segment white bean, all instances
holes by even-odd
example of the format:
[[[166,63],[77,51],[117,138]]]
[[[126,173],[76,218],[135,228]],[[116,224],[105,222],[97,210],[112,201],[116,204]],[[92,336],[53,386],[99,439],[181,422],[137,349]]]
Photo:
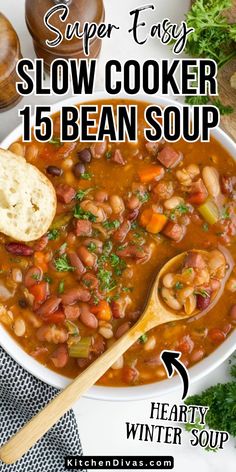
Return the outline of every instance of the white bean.
[[[198,165],[194,164],[190,164],[187,168],[188,169],[186,169],[188,173],[192,179],[199,175],[200,173],[200,169]]]
[[[175,278],[174,274],[170,273],[167,273],[163,278],[162,282],[164,286],[164,287],[169,288],[173,288],[175,283]]]
[[[186,299],[192,295],[194,291],[194,287],[190,286],[188,286],[176,291],[178,301],[183,304],[184,302],[185,304]]]
[[[113,337],[113,333],[112,329],[104,327],[101,327],[99,330],[99,334],[101,334],[105,339],[109,339]]]
[[[120,196],[116,195],[112,195],[110,198],[110,202],[112,209],[115,214],[119,214],[123,212],[125,210],[125,206],[123,200]]]
[[[144,345],[144,349],[145,351],[149,351],[154,349],[156,345],[156,340],[155,336],[150,336]]]
[[[169,210],[175,209],[179,205],[184,203],[184,199],[181,197],[175,196],[169,199],[164,202],[164,207]]]
[[[217,271],[222,268],[225,269],[226,263],[225,257],[224,256],[221,251],[217,250],[214,250],[210,252],[209,256],[209,260],[208,264],[211,274],[216,274]]]
[[[179,311],[177,310],[179,310],[183,307],[182,306],[178,300],[174,297],[172,290],[163,287],[161,292],[162,296],[162,297],[165,302],[171,309]]]
[[[118,358],[116,362],[112,365],[112,369],[114,370],[118,370],[122,368],[123,368],[124,363],[124,359],[122,355],[121,357]]]
[[[16,268],[13,268],[12,271],[12,277],[13,281],[17,283],[21,283],[23,279],[22,273],[20,269]]]
[[[195,295],[193,294],[191,294],[186,300],[184,304],[185,313],[188,315],[192,314],[195,310],[197,305],[197,300]]]
[[[189,186],[192,184],[192,179],[190,175],[187,171],[186,169],[181,169],[183,170],[179,170],[176,172],[176,176],[180,183],[184,185]]]
[[[210,195],[214,197],[215,199],[220,193],[220,189],[219,174],[217,170],[213,167],[207,166],[203,168],[202,173],[203,179],[206,187]]]
[[[24,336],[26,330],[26,326],[24,320],[21,318],[17,318],[14,323],[13,328],[14,332],[16,336],[20,337]]]

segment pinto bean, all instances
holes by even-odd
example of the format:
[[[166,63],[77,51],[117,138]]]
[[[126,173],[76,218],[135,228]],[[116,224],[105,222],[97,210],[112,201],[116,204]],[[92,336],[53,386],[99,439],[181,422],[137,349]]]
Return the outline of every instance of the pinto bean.
[[[103,246],[103,242],[98,239],[92,238],[87,238],[87,239],[83,241],[84,245],[87,247],[91,245],[92,244],[94,244],[96,247],[95,252],[99,254],[103,253],[102,252]]]
[[[42,342],[47,341],[45,342],[56,344],[65,343],[67,340],[69,335],[66,329],[62,327],[59,327],[55,325],[44,325],[38,329],[36,333],[37,339]]]
[[[27,271],[24,278],[24,283],[27,288],[31,287],[37,283],[38,282],[42,280],[43,273],[41,268],[35,266],[31,266]]]
[[[93,267],[96,263],[97,259],[96,255],[90,252],[89,251],[85,246],[80,246],[77,251],[79,256],[83,263],[86,267]]]
[[[110,203],[114,214],[118,214],[122,213],[125,209],[124,201],[123,200],[120,196],[116,195],[112,195],[110,198]]]
[[[50,314],[56,311],[58,308],[62,300],[61,298],[54,296],[52,296],[46,300],[37,310],[37,314],[40,316],[42,316]]]
[[[79,286],[78,287],[72,288],[68,290],[66,290],[64,294],[63,293],[61,297],[62,299],[62,303],[65,305],[72,305],[76,303],[78,301],[86,302],[90,300],[91,296],[89,290],[86,289],[86,288]]]
[[[125,239],[127,235],[131,228],[131,224],[129,220],[128,222],[127,220],[123,222],[119,228],[119,229],[116,230],[113,235],[114,240],[118,242],[123,242]]]
[[[91,146],[90,149],[91,153],[93,157],[94,158],[98,159],[102,157],[105,153],[107,149],[107,142],[105,141],[101,143],[96,143]]]
[[[67,363],[69,359],[68,349],[66,344],[62,344],[52,353],[51,357],[50,357],[53,363],[56,368],[64,368]]]
[[[67,320],[73,321],[79,318],[80,314],[80,310],[79,305],[74,305],[72,306],[64,306],[64,313]]]
[[[89,307],[87,304],[83,303],[79,305],[81,310],[80,320],[83,324],[89,328],[93,329],[97,329],[98,325],[98,321],[96,317],[93,313],[90,312]]]
[[[34,245],[34,250],[37,251],[43,251],[46,247],[48,243],[48,236],[46,235],[42,236]]]
[[[119,338],[123,335],[130,329],[130,324],[131,326],[130,322],[126,322],[122,324],[121,324],[118,328],[115,333],[115,337],[118,339]]]
[[[125,162],[122,154],[120,150],[118,149],[117,148],[111,158],[112,161],[120,165],[125,165]]]
[[[95,275],[88,272],[82,277],[82,281],[81,281],[84,286],[89,288],[91,290],[97,289],[99,282],[96,276]]]
[[[19,243],[11,242],[12,243],[5,244],[5,246],[6,250],[10,253],[18,256],[29,257],[33,255],[34,251],[35,250],[31,247],[23,243]]]
[[[141,203],[138,198],[137,196],[133,195],[128,199],[127,198],[126,207],[130,210],[134,210],[140,207]]]
[[[71,264],[71,266],[76,268],[75,272],[76,276],[80,278],[86,271],[86,270],[81,260],[78,255],[74,252],[69,252],[68,255],[69,260]]]
[[[151,255],[151,250],[150,246],[144,245],[142,247],[138,247],[132,244],[128,245],[124,248],[119,250],[117,250],[117,254],[121,257],[129,258],[133,259],[138,263],[144,263],[148,261],[150,259]]]
[[[192,353],[191,354],[190,358],[191,362],[198,362],[203,358],[205,353],[203,349],[197,348],[199,349],[194,349]]]
[[[97,202],[103,203],[108,200],[108,195],[107,191],[103,190],[98,190],[95,194],[95,196],[94,197]]]

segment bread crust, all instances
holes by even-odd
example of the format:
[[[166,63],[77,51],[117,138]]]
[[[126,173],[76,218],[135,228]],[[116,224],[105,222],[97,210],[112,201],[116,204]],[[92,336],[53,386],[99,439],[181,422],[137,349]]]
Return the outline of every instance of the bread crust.
[[[55,190],[49,179],[33,165],[28,163],[24,158],[6,150],[0,149],[0,232],[18,241],[33,241],[38,239],[46,233],[54,218],[56,211],[57,202]]]

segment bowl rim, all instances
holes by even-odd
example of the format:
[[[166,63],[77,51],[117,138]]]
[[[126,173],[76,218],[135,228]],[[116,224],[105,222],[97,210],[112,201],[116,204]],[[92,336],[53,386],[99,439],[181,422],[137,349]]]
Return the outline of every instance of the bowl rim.
[[[154,397],[156,394],[161,395],[167,394],[180,388],[181,384],[181,380],[178,376],[149,384],[130,387],[114,387],[94,386],[83,396],[94,400],[111,401],[138,401]],[[27,354],[1,324],[0,326],[0,344],[13,359],[31,374],[42,381],[58,389],[65,388],[72,380],[55,372],[44,366]],[[80,95],[74,96],[51,105],[51,114],[58,112],[62,106],[73,105],[100,100],[125,99],[135,103],[140,102],[145,102],[162,106],[173,105],[180,107],[184,106],[177,100],[159,96],[152,97],[145,94],[139,94],[133,97],[123,93],[116,96],[112,96],[105,92],[100,91],[87,95]],[[206,376],[215,369],[222,363],[232,354],[236,347],[236,330],[234,330],[220,346],[207,357],[200,361],[188,370],[190,381],[190,385],[195,382]],[[216,140],[220,141],[221,145],[227,149],[236,161],[236,144],[223,130],[218,127],[210,133]],[[7,149],[11,143],[18,139],[22,134],[23,127],[21,123],[2,141],[1,146]]]

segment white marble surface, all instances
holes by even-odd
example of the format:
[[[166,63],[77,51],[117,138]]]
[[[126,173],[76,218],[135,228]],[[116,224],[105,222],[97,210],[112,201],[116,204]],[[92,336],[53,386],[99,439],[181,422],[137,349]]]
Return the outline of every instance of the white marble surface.
[[[92,455],[173,455],[175,459],[175,472],[181,472],[189,469],[193,472],[223,472],[234,472],[235,452],[233,440],[227,444],[224,451],[213,453],[189,446],[189,434],[185,432],[182,447],[126,440],[125,421],[151,423],[149,419],[150,401],[179,402],[181,392],[163,397],[158,396],[158,385],[157,388],[156,397],[150,400],[135,402],[110,403],[106,402],[89,400],[84,398],[76,403],[75,410],[79,425],[80,434],[85,454]],[[141,61],[151,57],[155,58],[172,57],[171,52],[165,47],[160,45],[158,40],[151,40],[144,46],[137,46],[126,32],[130,26],[130,18],[128,12],[135,7],[147,3],[136,0],[105,0],[107,22],[111,21],[121,26],[120,32],[112,39],[104,41],[99,63],[99,68],[96,87],[100,90],[103,82],[102,78],[103,64],[110,58],[118,58],[122,61],[131,58],[137,58]],[[28,57],[34,57],[31,39],[26,28],[24,20],[24,0],[0,0],[0,10],[11,20],[19,35],[21,41],[23,56]],[[183,19],[189,5],[189,0],[153,0],[157,10],[148,18],[149,24],[161,21],[165,16],[177,22]],[[18,107],[0,115],[0,142],[19,122]],[[191,386],[191,393],[200,391],[205,387],[226,379],[227,362],[205,379]],[[33,96],[22,101],[20,107],[25,103],[37,104],[50,103],[48,98],[39,99]],[[51,97],[50,102],[57,102],[57,97]]]

